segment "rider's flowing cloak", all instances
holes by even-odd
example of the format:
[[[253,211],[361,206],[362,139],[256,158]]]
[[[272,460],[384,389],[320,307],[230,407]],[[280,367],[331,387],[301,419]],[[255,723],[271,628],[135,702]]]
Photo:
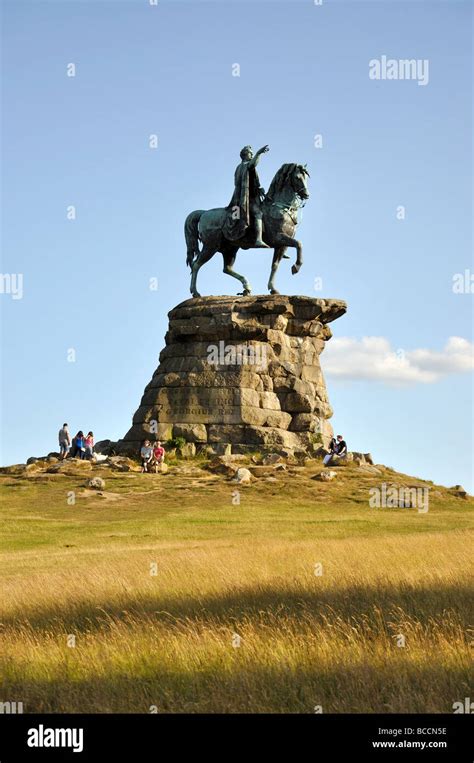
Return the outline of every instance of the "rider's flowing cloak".
[[[259,188],[260,184],[259,178],[255,167],[249,167],[249,162],[242,161],[235,170],[234,181],[235,186],[232,198],[227,208],[227,213],[225,223],[223,229],[224,236],[231,241],[237,240],[243,237],[250,224],[250,189],[251,181],[255,188]],[[250,179],[250,172],[254,173],[254,178]]]

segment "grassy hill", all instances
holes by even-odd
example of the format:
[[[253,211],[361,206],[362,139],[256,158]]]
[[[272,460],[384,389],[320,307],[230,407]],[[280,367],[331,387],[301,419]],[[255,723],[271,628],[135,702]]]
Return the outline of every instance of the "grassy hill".
[[[321,462],[253,469],[258,474],[248,486],[238,485],[201,458],[172,462],[168,475],[143,474],[70,461],[60,466],[48,462],[5,469],[0,477],[2,533],[0,560],[3,591],[0,619],[0,701],[23,701],[25,712],[433,712],[452,712],[452,703],[472,695],[468,680],[470,554],[473,499],[379,466],[375,471],[352,464],[337,469],[337,478],[327,483],[313,478],[322,470]],[[430,487],[428,512],[411,508],[370,508],[369,491],[384,484]],[[107,484],[101,494],[84,486],[90,476],[101,476]]]

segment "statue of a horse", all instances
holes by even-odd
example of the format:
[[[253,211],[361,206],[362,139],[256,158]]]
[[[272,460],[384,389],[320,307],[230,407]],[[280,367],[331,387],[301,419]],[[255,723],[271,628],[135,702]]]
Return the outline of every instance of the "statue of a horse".
[[[308,172],[304,166],[293,163],[282,165],[273,179],[263,205],[263,241],[274,249],[268,288],[271,294],[279,294],[274,285],[274,278],[281,260],[285,255],[287,247],[296,247],[296,261],[292,268],[292,273],[296,275],[302,264],[302,243],[293,237],[297,224],[297,210],[309,196],[307,185]],[[187,262],[192,272],[190,290],[193,297],[200,297],[196,285],[197,275],[201,267],[217,252],[222,252],[224,263],[224,272],[242,282],[244,296],[251,294],[251,286],[245,277],[234,271],[233,267],[239,248],[247,249],[252,247],[251,231],[242,238],[234,241],[227,240],[223,232],[226,216],[230,214],[229,208],[216,208],[207,211],[197,210],[189,214],[185,222],[185,234],[187,249]],[[204,245],[199,250],[199,240]]]

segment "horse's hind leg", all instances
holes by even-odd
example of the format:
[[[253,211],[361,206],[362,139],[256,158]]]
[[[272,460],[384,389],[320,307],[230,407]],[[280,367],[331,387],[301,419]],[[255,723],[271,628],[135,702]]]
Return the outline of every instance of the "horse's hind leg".
[[[223,272],[235,278],[241,282],[244,288],[243,295],[246,296],[251,294],[251,286],[245,277],[233,270],[233,266],[235,261],[238,248],[229,246],[225,248],[223,252],[224,265]]]
[[[200,268],[204,264],[216,253],[216,249],[205,244],[199,255],[196,258],[192,266],[191,275],[191,279],[190,290],[193,297],[197,297],[201,296],[197,290],[196,286],[197,276]]]
[[[279,294],[278,290],[274,287],[274,279],[279,266],[281,260],[285,255],[287,247],[285,246],[281,246],[274,249],[274,254],[272,262],[270,277],[268,283],[268,287],[270,294]]]

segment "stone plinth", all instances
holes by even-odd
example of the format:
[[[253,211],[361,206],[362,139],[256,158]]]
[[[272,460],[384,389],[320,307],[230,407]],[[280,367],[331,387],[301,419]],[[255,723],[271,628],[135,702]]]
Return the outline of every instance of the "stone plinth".
[[[146,388],[130,429],[118,445],[121,450],[138,450],[144,438],[165,440],[179,436],[190,442],[205,444],[231,444],[233,452],[261,449],[311,450],[327,444],[333,432],[328,420],[332,415],[319,358],[326,342],[332,335],[328,325],[346,312],[346,303],[340,300],[294,296],[271,295],[251,297],[206,297],[187,300],[169,312],[169,327],[158,367]]]

